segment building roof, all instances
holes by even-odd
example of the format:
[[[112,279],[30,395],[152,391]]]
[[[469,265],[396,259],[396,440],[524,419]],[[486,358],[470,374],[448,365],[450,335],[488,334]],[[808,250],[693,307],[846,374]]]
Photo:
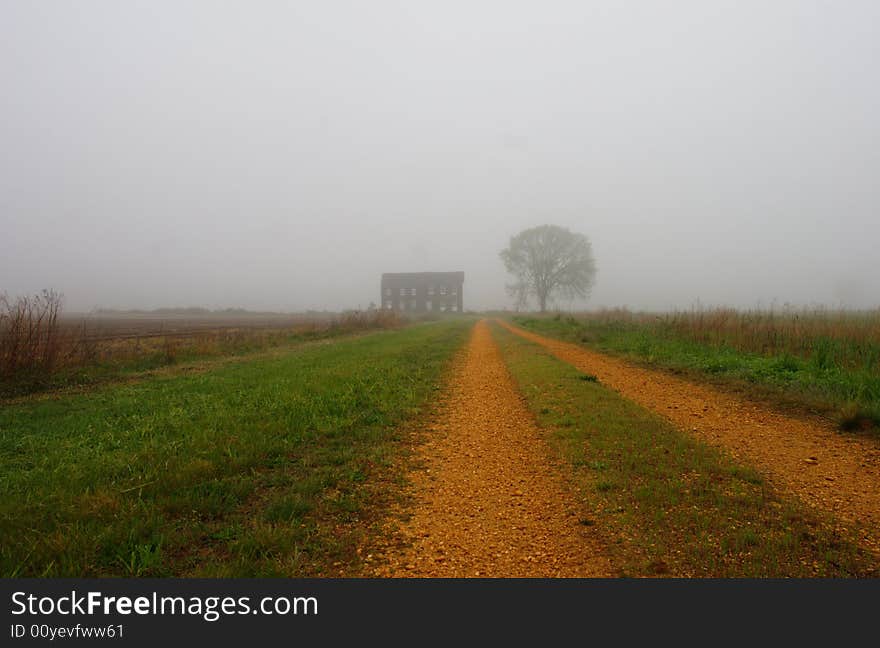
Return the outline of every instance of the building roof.
[[[464,282],[464,271],[456,271],[454,272],[425,272],[403,273],[382,273],[382,282],[387,279],[406,280],[427,280],[442,281],[442,280]]]

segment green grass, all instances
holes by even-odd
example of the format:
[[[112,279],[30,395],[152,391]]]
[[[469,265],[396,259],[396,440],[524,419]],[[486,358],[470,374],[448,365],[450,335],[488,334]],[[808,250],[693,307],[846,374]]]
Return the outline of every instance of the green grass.
[[[515,317],[515,323],[534,332],[577,343],[657,367],[670,369],[723,384],[744,388],[757,395],[781,400],[783,404],[834,416],[843,429],[864,431],[876,434],[880,425],[880,349],[867,342],[858,345],[842,340],[823,337],[812,340],[809,353],[788,351],[757,353],[734,347],[720,339],[712,341],[692,339],[657,320],[655,324],[647,320],[618,321],[556,316],[552,317]]]
[[[551,443],[572,467],[572,479],[582,495],[586,512],[581,523],[596,527],[604,537],[612,561],[624,576],[665,575],[727,577],[835,576],[876,575],[876,560],[859,548],[848,534],[835,530],[831,522],[782,497],[753,469],[736,463],[720,451],[699,442],[662,420],[555,358],[537,346],[493,324],[493,334],[500,345],[509,368],[540,425],[551,432]]]
[[[470,322],[458,319],[298,348],[269,357],[224,364],[202,374],[161,376],[131,384],[103,386],[87,393],[17,403],[0,407],[0,573],[5,576],[140,576],[207,575],[211,576],[324,575],[358,567],[355,549],[383,501],[393,496],[394,460],[402,451],[401,426],[428,405],[451,355],[464,341]]]

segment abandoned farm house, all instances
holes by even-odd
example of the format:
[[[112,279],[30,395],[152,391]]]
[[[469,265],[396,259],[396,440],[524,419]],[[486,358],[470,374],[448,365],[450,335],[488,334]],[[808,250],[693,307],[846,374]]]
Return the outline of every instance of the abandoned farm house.
[[[423,272],[421,273],[384,273],[381,279],[381,302],[383,309],[411,312],[463,312],[463,292],[464,272]]]

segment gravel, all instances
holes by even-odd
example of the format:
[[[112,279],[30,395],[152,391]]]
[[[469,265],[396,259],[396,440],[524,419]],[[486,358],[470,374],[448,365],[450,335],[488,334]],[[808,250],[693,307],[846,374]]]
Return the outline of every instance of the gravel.
[[[424,443],[417,450],[419,468],[410,473],[411,505],[392,513],[390,521],[389,540],[381,554],[371,558],[376,576],[405,577],[606,577],[613,573],[594,528],[581,524],[582,507],[568,485],[509,374],[485,320],[477,323],[466,351],[459,357],[454,380],[448,387]]]

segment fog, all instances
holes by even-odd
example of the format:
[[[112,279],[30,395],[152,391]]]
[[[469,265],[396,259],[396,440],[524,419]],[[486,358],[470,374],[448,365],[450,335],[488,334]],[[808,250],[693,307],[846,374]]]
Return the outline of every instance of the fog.
[[[195,306],[283,310],[355,308],[378,302],[381,272],[464,270],[466,309],[510,307],[498,253],[519,230],[548,222],[589,235],[599,272],[588,307],[687,308],[694,304],[880,306],[880,37],[880,2],[860,1],[477,2],[184,2],[180,0],[44,2],[2,0],[0,8],[0,289],[14,295],[51,287],[64,292],[68,309]]]

